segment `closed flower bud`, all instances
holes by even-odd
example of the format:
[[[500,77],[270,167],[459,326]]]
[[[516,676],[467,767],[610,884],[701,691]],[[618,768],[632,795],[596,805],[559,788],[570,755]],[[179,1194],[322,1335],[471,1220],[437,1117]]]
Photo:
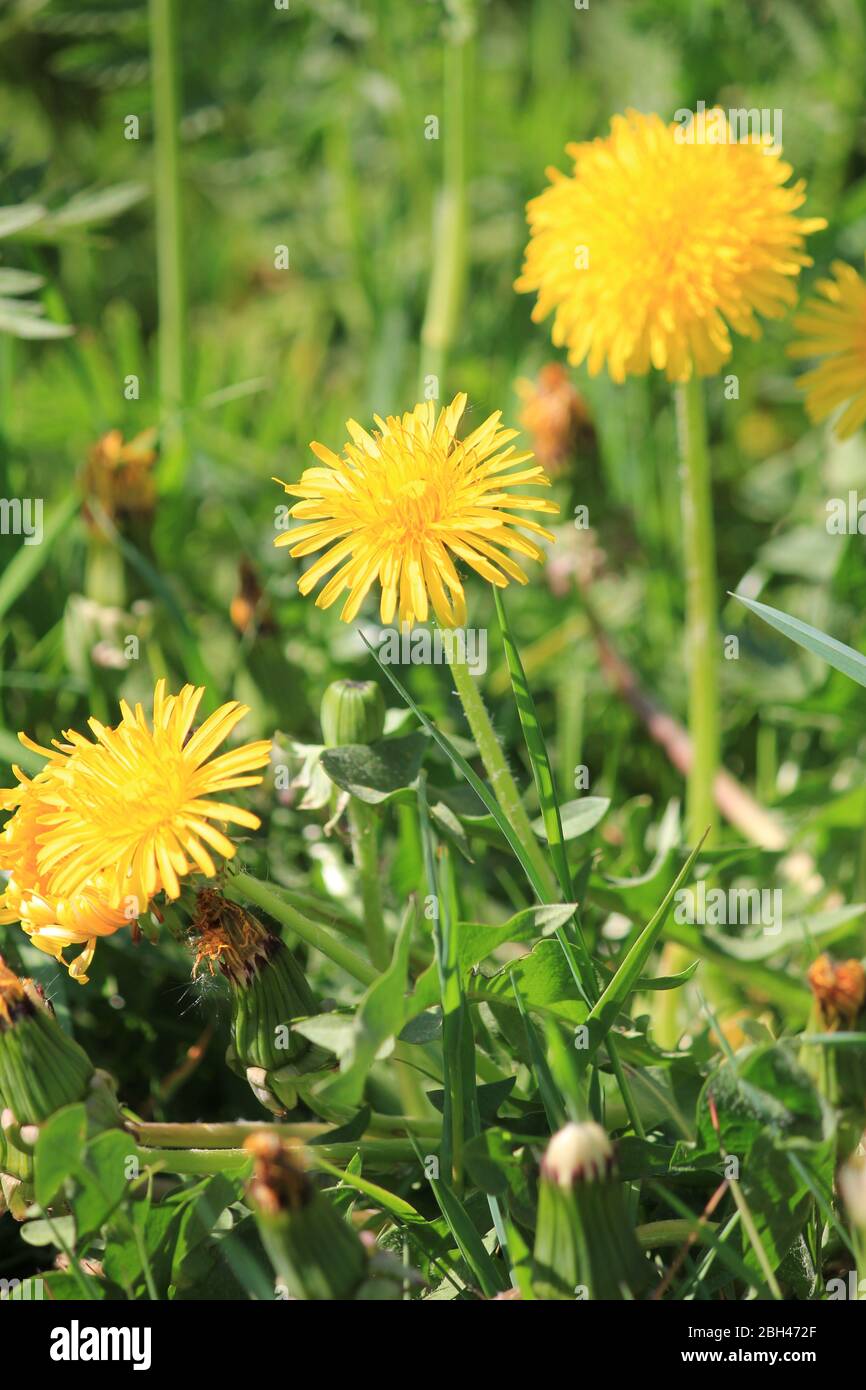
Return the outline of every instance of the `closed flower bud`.
[[[254,1159],[253,1174],[248,1187],[248,1195],[263,1242],[281,1286],[289,1297],[300,1300],[334,1301],[353,1300],[365,1284],[369,1262],[362,1238],[340,1215],[307,1171],[299,1148],[282,1142],[274,1133],[262,1132],[249,1136],[244,1146]]]
[[[0,1095],[4,1106],[11,1110],[18,1126],[39,1124],[64,1105],[83,1100],[88,1093],[95,1070],[83,1049],[65,1033],[55,1018],[53,1009],[39,986],[29,979],[21,979],[11,971],[0,956]]]
[[[22,1219],[33,1196],[33,1147],[38,1136],[38,1126],[63,1106],[89,1098],[97,1075],[84,1051],[62,1029],[41,987],[32,980],[19,978],[0,957],[0,1194],[0,1209],[5,1205],[16,1219]]]
[[[614,1169],[615,1163],[613,1146],[605,1131],[596,1123],[588,1122],[583,1124],[569,1123],[551,1138],[544,1156],[541,1167],[542,1175],[555,1182],[561,1187],[569,1188],[577,1181],[590,1181],[608,1176]]]
[[[849,1159],[839,1170],[837,1185],[846,1207],[851,1224],[861,1232],[866,1232],[866,1158],[861,1153]]]
[[[322,699],[320,718],[324,742],[327,747],[336,747],[351,744],[369,744],[380,738],[384,730],[385,706],[381,690],[374,681],[337,680],[328,686]]]
[[[331,1055],[291,1029],[294,1021],[318,1013],[317,1001],[291,950],[255,916],[208,888],[198,894],[192,941],[196,952],[194,975],[205,969],[222,974],[231,986],[232,1040],[229,1052],[230,1065],[245,1075],[257,1099],[278,1115],[297,1104],[297,1078],[331,1063]]]
[[[607,1135],[597,1123],[568,1124],[551,1138],[541,1164],[533,1282],[537,1298],[553,1300],[596,1299],[621,1300],[635,1296],[646,1288],[652,1272],[639,1247],[626,1208],[622,1187],[617,1176],[614,1149]]]

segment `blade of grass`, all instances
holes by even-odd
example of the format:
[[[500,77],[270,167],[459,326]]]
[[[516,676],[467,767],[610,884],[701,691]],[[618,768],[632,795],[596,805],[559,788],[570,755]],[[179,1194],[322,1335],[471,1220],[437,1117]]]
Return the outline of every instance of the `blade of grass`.
[[[183,260],[183,235],[179,148],[178,51],[175,0],[150,0],[149,13],[154,119],[155,123],[154,168],[159,326],[158,341],[160,411],[165,477],[173,491],[181,486],[186,463],[183,442],[182,410],[185,400],[186,290]]]
[[[570,870],[563,834],[560,810],[550,763],[540,726],[533,697],[528,685],[518,649],[508,621],[503,599],[499,590],[494,588],[494,598],[516,705],[532,770],[552,862],[565,900],[571,900],[573,893]]]
[[[74,492],[70,492],[52,510],[48,520],[43,529],[41,543],[37,545],[22,545],[0,576],[0,621],[11,607],[33,582],[50,557],[53,544],[66,529],[80,505],[79,496]]]
[[[592,1009],[587,1020],[590,1032],[589,1052],[594,1052],[609,1032],[628,995],[634,990],[650,954],[660,935],[675,895],[693,867],[707,832],[692,851],[655,913],[616,971],[614,977]]]
[[[807,651],[820,658],[862,686],[866,686],[866,658],[863,654],[806,623],[779,610],[739,594],[731,594],[735,598],[769,625]]]

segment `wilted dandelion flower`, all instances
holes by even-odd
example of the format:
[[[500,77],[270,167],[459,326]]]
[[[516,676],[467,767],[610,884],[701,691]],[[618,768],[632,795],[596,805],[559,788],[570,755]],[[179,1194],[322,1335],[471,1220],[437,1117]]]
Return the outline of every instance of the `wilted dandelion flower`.
[[[110,518],[121,518],[137,514],[152,512],[156,504],[156,488],[154,476],[156,431],[152,429],[143,432],[130,441],[124,441],[121,431],[114,429],[104,435],[90,451],[84,475],[84,484],[88,505],[96,501]]]
[[[807,412],[814,422],[821,422],[842,405],[847,406],[834,426],[839,439],[849,438],[866,420],[866,281],[849,265],[836,260],[831,266],[832,278],[818,280],[816,289],[821,298],[810,299],[794,320],[795,327],[802,336],[788,348],[789,354],[794,358],[822,357],[827,359],[799,379],[798,386],[805,391]]]
[[[269,762],[270,742],[262,740],[210,757],[248,710],[234,701],[220,707],[196,731],[190,732],[204,689],[185,686],[177,696],[166,694],[164,680],[155,685],[152,726],[141,707],[121,702],[121,722],[114,729],[89,720],[95,742],[72,730],[47,750],[20,734],[21,742],[49,760],[32,781],[16,770],[20,786],[2,794],[2,805],[14,811],[0,842],[0,867],[9,870],[10,880],[0,905],[7,920],[18,918],[36,945],[61,959],[64,946],[86,943],[85,953],[69,968],[83,982],[98,936],[109,934],[140,915],[159,891],[178,898],[181,878],[190,872],[217,873],[211,851],[231,859],[236,846],[214,822],[257,829],[260,821],[252,812],[212,797],[262,781],[249,772]]]
[[[543,365],[536,380],[521,378],[514,385],[522,404],[519,424],[530,433],[535,457],[553,477],[559,472],[581,436],[586,443],[592,443],[594,434],[585,403],[574,385],[566,368],[558,361]]]
[[[352,622],[370,588],[378,581],[381,589],[380,611],[382,623],[427,621],[430,608],[444,628],[460,627],[466,623],[465,591],[454,561],[461,560],[495,586],[528,582],[525,573],[506,551],[538,561],[543,555],[537,544],[521,533],[553,539],[539,523],[512,514],[517,509],[554,514],[554,502],[517,495],[509,489],[531,482],[543,485],[548,482],[540,465],[524,467],[533,455],[514,451],[515,430],[501,428],[498,410],[462,441],[455,436],[468,399],[461,393],[436,416],[433,402],[422,403],[400,417],[374,418],[377,429],[370,434],[354,421],[346,422],[351,439],[340,457],[316,441],[310,447],[325,466],[307,468],[297,484],[281,483],[287,493],[300,499],[290,510],[302,525],[278,537],[274,544],[290,546],[293,557],[326,551],[298,580],[299,591],[307,595],[327,573],[337,568],[316,599],[323,609],[347,592],[340,618]]]
[[[755,339],[761,333],[756,316],[780,317],[795,300],[794,279],[810,260],[804,253],[804,236],[827,225],[823,219],[799,219],[793,215],[806,199],[803,180],[786,187],[792,170],[777,150],[755,140],[736,142],[724,121],[726,141],[687,143],[681,126],[665,124],[659,116],[630,112],[613,118],[609,136],[566,147],[575,164],[571,176],[549,168],[550,186],[527,205],[531,236],[517,290],[539,294],[532,318],[539,322],[554,312],[553,342],[568,349],[569,360],[576,365],[587,359],[591,376],[606,364],[613,381],[663,368],[672,382],[715,373],[731,353],[730,329]]]

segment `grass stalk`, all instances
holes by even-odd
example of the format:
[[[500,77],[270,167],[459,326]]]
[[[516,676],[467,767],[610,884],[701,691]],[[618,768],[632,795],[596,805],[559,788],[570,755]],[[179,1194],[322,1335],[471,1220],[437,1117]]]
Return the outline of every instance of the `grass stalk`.
[[[182,411],[185,401],[186,294],[179,146],[179,74],[175,0],[149,0],[149,16],[154,124],[154,191],[155,195],[158,310],[158,359],[163,476],[174,490],[181,485],[185,464]]]
[[[443,179],[435,206],[433,263],[421,333],[419,397],[423,399],[429,396],[428,378],[434,377],[437,393],[443,399],[442,382],[461,307],[466,276],[467,223],[467,165],[468,83],[474,30],[474,0],[447,0],[449,19],[446,26],[442,131],[443,139]]]
[[[718,683],[717,578],[710,467],[704,393],[700,378],[694,373],[689,381],[676,386],[677,427],[682,491],[682,517],[686,591],[686,655],[688,670],[688,722],[692,756],[687,775],[686,828],[688,843],[697,843],[717,819],[714,788],[720,761]],[[656,1040],[664,1047],[674,1047],[678,1039],[679,991],[659,994],[654,1002],[653,1019]],[[661,969],[664,974],[678,974],[688,962],[686,952],[669,942],[662,955]],[[712,843],[712,828],[706,843]]]

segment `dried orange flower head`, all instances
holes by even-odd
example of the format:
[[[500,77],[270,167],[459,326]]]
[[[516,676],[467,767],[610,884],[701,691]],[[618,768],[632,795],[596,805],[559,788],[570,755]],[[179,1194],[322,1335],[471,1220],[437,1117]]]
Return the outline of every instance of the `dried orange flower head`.
[[[207,968],[212,976],[217,970],[238,986],[247,986],[254,976],[281,948],[280,939],[266,928],[255,916],[212,889],[202,889],[197,893],[195,914],[192,924],[192,943],[195,953],[193,976]]]
[[[852,959],[835,964],[826,952],[813,962],[808,971],[808,981],[827,1027],[832,1031],[842,1024],[849,1026],[854,1022],[866,999],[866,973],[860,961]]]
[[[284,1211],[298,1211],[309,1202],[313,1193],[312,1185],[303,1162],[302,1151],[299,1145],[283,1141],[273,1132],[259,1131],[250,1135],[244,1142],[244,1150],[253,1156],[254,1164],[248,1191],[255,1206],[272,1216]]]
[[[544,364],[535,380],[521,378],[516,383],[516,391],[522,402],[519,422],[531,437],[532,448],[536,458],[550,473],[555,475],[578,443],[581,434],[590,442],[594,434],[583,398],[574,385],[566,368],[559,361]]]
[[[88,500],[95,502],[113,519],[125,516],[152,512],[156,502],[154,475],[156,431],[151,428],[125,443],[121,431],[114,429],[105,434],[90,450],[84,475],[84,485]]]

